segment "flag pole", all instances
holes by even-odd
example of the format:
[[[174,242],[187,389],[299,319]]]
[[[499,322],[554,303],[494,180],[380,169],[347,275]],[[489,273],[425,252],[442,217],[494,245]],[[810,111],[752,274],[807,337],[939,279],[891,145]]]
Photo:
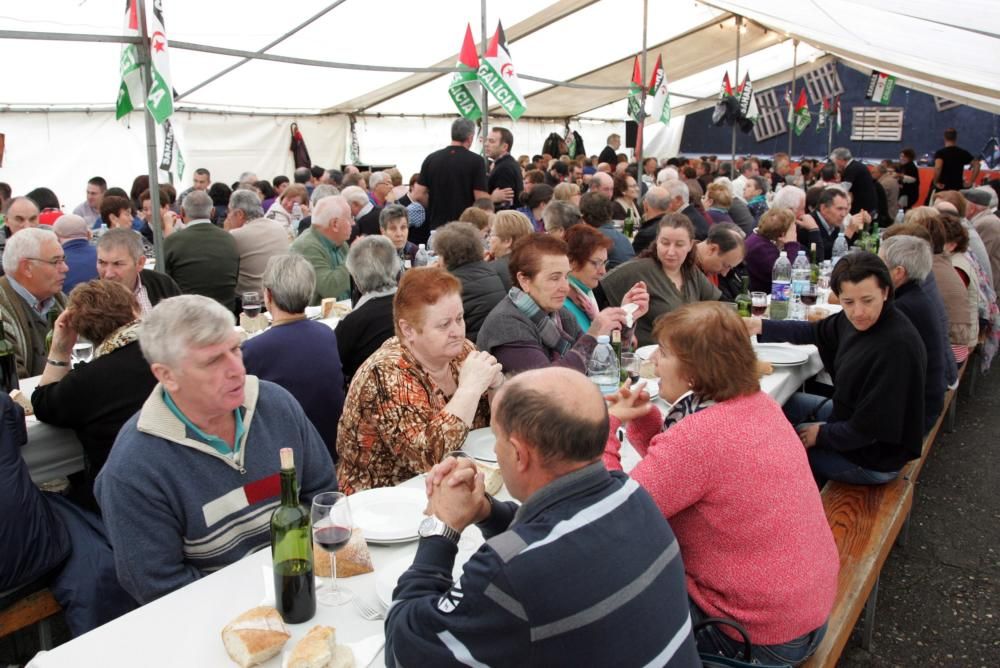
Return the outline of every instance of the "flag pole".
[[[489,125],[488,116],[488,92],[486,86],[481,86],[482,92],[482,101],[481,132],[480,136],[481,154],[484,159],[484,167],[488,176],[489,172],[488,161],[486,157],[485,143]],[[487,47],[487,33],[486,0],[481,0],[481,47],[480,58],[485,60]]]
[[[158,177],[158,165],[156,155],[156,138],[155,123],[144,98],[142,102],[145,127],[152,221],[149,221],[154,236],[155,270],[162,273],[166,270],[163,258],[163,240]],[[146,19],[144,0],[137,0],[137,15],[141,38],[138,47],[140,64],[145,93],[148,94],[152,87],[151,66],[151,56]]]
[[[737,34],[736,45],[735,76],[734,80],[738,91],[740,84],[739,70],[740,62],[741,40],[741,31],[743,20],[743,16],[736,16],[736,30]],[[736,155],[737,127],[735,123],[731,129],[732,133],[731,138],[731,152],[732,156],[731,169],[731,178],[736,178]]]
[[[647,61],[648,0],[643,0],[643,21],[641,70],[640,75],[640,119],[637,124],[635,157],[637,166],[637,181],[640,185],[640,197],[641,195],[641,185],[643,150],[643,141],[645,120],[645,110],[647,90],[645,84],[645,77],[648,72]]]
[[[831,106],[831,113],[827,119],[828,129],[828,147],[826,156],[828,160],[832,151],[832,140],[833,130],[836,120],[836,113],[832,104]],[[837,104],[836,99],[833,104]]]
[[[797,62],[797,49],[799,42],[797,39],[793,39],[793,65],[792,70],[791,97],[789,103],[791,108],[788,116],[792,116],[792,110],[794,107],[796,100],[795,94]],[[791,161],[793,140],[793,129],[789,123],[788,132],[788,153],[789,159]]]

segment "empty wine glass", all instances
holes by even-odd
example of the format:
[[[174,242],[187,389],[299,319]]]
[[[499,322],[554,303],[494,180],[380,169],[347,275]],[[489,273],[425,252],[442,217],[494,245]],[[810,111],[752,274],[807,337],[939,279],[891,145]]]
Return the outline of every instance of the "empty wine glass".
[[[348,497],[341,492],[322,492],[313,498],[311,512],[314,543],[329,554],[331,574],[329,578],[320,578],[321,585],[317,592],[317,601],[328,606],[335,606],[347,603],[354,597],[352,593],[337,586],[336,579],[336,552],[343,548],[350,541],[353,525]]]
[[[93,343],[82,339],[78,339],[77,343],[74,344],[71,354],[71,358],[74,365],[81,362],[89,362],[93,359],[94,348]]]

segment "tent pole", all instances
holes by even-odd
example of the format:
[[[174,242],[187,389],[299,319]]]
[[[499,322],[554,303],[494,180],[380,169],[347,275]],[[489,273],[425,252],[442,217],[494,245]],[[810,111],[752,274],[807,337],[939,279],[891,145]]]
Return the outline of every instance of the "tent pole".
[[[634,155],[638,169],[637,174],[637,180],[639,186],[641,202],[641,183],[643,152],[645,116],[646,90],[644,76],[648,72],[647,61],[648,0],[643,0],[643,17],[642,50],[640,81],[641,90],[640,95],[640,118],[637,124],[636,143]]]
[[[797,51],[799,40],[793,38],[793,64],[792,71],[791,94],[789,115],[794,123],[794,118],[792,111],[796,102],[795,94],[796,90]],[[788,129],[788,151],[789,159],[791,159],[793,142],[793,129],[790,122]]]
[[[739,74],[741,43],[741,31],[743,23],[743,16],[736,16],[736,48],[735,71],[735,78],[734,82],[739,92],[740,80]],[[732,160],[731,165],[732,169],[730,178],[736,178],[736,153],[737,131],[737,126],[734,124],[731,129],[731,148]]]
[[[486,158],[486,151],[485,144],[489,126],[488,113],[488,92],[485,86],[481,86],[482,92],[482,102],[481,106],[482,110],[480,139],[481,149],[480,151],[484,159],[484,165],[488,179],[489,171],[488,161]],[[481,16],[481,58],[486,58],[487,42],[488,38],[487,35],[486,0],[481,0],[480,4]]]
[[[165,265],[163,259],[163,245],[162,222],[160,211],[161,204],[159,195],[158,170],[156,155],[156,134],[154,120],[144,100],[142,100],[146,139],[152,221],[150,225],[154,236],[154,248],[156,263],[155,269],[161,273],[165,271]],[[145,10],[145,0],[137,0],[137,7],[138,21],[140,28],[141,40],[138,46],[141,69],[145,93],[151,89],[151,59]]]

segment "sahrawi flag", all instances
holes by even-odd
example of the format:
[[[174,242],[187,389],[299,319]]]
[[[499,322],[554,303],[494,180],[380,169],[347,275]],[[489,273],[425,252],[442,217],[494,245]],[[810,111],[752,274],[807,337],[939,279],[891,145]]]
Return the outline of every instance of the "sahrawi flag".
[[[120,119],[130,113],[143,98],[143,91],[137,46],[133,44],[123,44],[120,57],[120,71],[121,79],[116,104],[116,120]],[[125,7],[123,35],[127,37],[139,37],[136,0],[126,0]]]
[[[741,115],[748,120],[755,122],[760,114],[752,82],[747,72],[742,84],[739,87],[739,98]]]
[[[522,116],[526,110],[526,101],[520,90],[519,81],[513,66],[504,31],[499,21],[496,31],[490,40],[485,55],[481,60],[478,71],[478,79],[512,119],[516,120]]]
[[[153,18],[150,37],[151,69],[151,88],[146,100],[146,105],[157,124],[161,123],[173,113],[173,92],[170,75],[167,49],[168,45],[163,18],[161,0],[154,0],[153,7]]]
[[[812,118],[811,112],[809,111],[806,96],[806,92],[803,88],[795,105],[794,118],[794,129],[796,136],[801,135],[811,122]]]
[[[671,117],[671,112],[670,99],[666,74],[662,64],[662,58],[659,54],[651,77],[648,93],[653,98],[651,116],[654,120],[668,125]]]
[[[826,129],[832,112],[828,98],[823,98],[822,102],[822,106],[817,118],[816,132],[819,133],[822,129]]]
[[[477,77],[477,71],[479,67],[479,60],[471,30],[471,26],[467,23],[467,29],[457,65],[459,69],[455,74],[449,88],[449,94],[459,112],[464,118],[475,121],[483,115],[479,103],[482,93],[482,89]]]
[[[834,129],[836,133],[840,132],[842,127],[841,106],[841,102],[839,94],[835,99],[834,105],[835,109],[835,125]]]
[[[643,118],[642,91],[642,77],[638,57],[636,56],[634,60],[633,72],[629,87],[628,100],[628,113],[631,118],[637,122],[641,122]]]

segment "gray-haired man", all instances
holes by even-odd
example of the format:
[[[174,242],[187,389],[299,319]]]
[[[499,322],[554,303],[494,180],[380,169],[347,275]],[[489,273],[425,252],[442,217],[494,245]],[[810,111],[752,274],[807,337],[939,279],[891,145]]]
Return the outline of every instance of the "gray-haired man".
[[[236,244],[239,255],[239,275],[236,287],[237,295],[261,291],[261,280],[267,263],[270,258],[287,252],[290,242],[288,227],[277,221],[266,218],[256,192],[248,190],[236,190],[230,197],[227,217],[224,224],[224,229],[229,230]]]
[[[214,206],[208,194],[202,191],[194,191],[182,200],[182,210],[186,228],[171,235],[164,241],[164,270],[178,285],[184,294],[200,294],[214,299],[230,310],[235,308],[236,288],[239,272],[240,255],[233,236],[210,222],[209,216]]]

